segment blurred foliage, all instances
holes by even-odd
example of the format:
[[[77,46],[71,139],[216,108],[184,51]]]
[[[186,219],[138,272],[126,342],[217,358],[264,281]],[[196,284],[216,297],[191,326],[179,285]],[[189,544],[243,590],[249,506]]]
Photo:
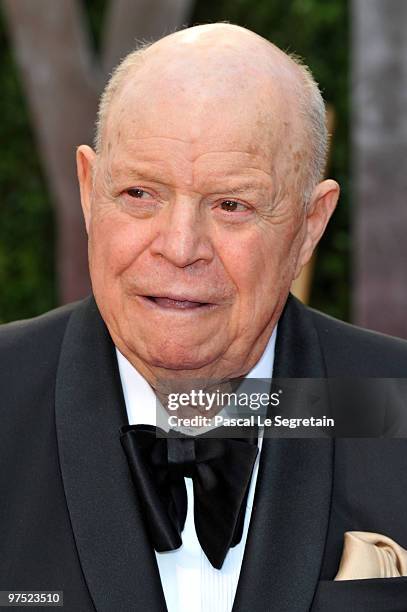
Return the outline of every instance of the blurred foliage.
[[[102,33],[105,17],[106,19],[107,8],[109,0],[81,0],[84,11],[84,16],[87,21],[91,38],[96,52],[99,51],[101,44]],[[116,0],[110,0],[114,2]]]
[[[0,322],[22,318],[45,311],[55,304],[54,233],[53,214],[32,131],[27,106],[10,46],[6,37],[5,24],[0,13],[0,69],[2,90],[0,100],[0,142],[2,142],[0,160]]]
[[[191,23],[227,21],[245,26],[267,38],[285,50],[300,55],[310,67],[321,86],[325,99],[335,108],[336,122],[329,174],[340,182],[342,189],[340,205],[319,247],[311,300],[313,306],[345,320],[349,314],[349,263],[348,124],[348,5],[342,0],[210,0],[198,0]],[[45,178],[38,155],[27,106],[2,15],[0,13],[0,69],[2,88],[0,100],[0,140],[2,145],[0,167],[0,322],[32,316],[54,307],[57,301],[56,291],[54,247],[55,243],[54,216]],[[96,52],[100,45],[100,34],[108,0],[81,0]]]

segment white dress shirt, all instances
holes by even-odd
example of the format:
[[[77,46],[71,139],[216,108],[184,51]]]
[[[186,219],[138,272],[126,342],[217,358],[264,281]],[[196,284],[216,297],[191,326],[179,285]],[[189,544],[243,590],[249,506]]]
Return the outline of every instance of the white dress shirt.
[[[262,432],[259,432],[258,444],[259,450],[252,476],[248,497],[242,538],[239,544],[229,549],[222,567],[219,571],[211,565],[201,547],[195,532],[193,509],[193,490],[191,478],[185,478],[188,500],[188,507],[185,525],[182,535],[182,546],[175,550],[161,553],[155,552],[168,612],[231,612],[239,578],[251,514],[262,442]],[[156,424],[156,414],[157,398],[152,388],[146,380],[116,348],[117,357],[129,424]],[[271,379],[272,375],[277,327],[276,326],[262,356],[245,378]]]

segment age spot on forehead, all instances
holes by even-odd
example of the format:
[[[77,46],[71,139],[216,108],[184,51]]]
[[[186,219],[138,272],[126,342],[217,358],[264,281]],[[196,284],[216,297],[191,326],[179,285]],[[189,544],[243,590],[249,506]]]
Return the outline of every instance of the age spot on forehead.
[[[305,161],[306,161],[306,155],[304,151],[305,150],[299,149],[297,148],[294,152],[292,156],[293,164],[293,170],[294,174],[298,174],[301,170]]]

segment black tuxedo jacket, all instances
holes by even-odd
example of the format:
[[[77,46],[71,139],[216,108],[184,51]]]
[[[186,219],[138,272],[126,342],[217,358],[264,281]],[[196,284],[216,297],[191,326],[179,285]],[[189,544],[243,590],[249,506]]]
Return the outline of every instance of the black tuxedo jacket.
[[[154,552],[147,538],[139,504],[119,438],[119,427],[128,422],[113,345],[92,297],[36,318],[3,326],[0,331],[1,424],[0,429],[0,590],[64,590],[64,612],[164,612],[166,607]],[[334,582],[341,554],[345,530],[375,531],[389,536],[407,549],[407,441],[400,439],[264,439],[249,532],[233,612],[407,611],[407,578],[375,579]],[[274,372],[279,377],[333,377],[340,376],[407,377],[407,342],[353,327],[309,309],[290,296],[279,323]]]

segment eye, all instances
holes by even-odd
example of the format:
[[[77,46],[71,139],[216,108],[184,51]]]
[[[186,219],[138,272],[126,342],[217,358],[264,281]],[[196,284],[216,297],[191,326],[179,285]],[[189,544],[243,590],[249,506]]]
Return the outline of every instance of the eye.
[[[244,212],[248,210],[248,207],[241,203],[233,200],[225,200],[221,202],[220,207],[226,212]]]
[[[126,193],[131,197],[137,199],[142,199],[151,198],[151,195],[146,191],[140,188],[131,188],[126,190]]]

